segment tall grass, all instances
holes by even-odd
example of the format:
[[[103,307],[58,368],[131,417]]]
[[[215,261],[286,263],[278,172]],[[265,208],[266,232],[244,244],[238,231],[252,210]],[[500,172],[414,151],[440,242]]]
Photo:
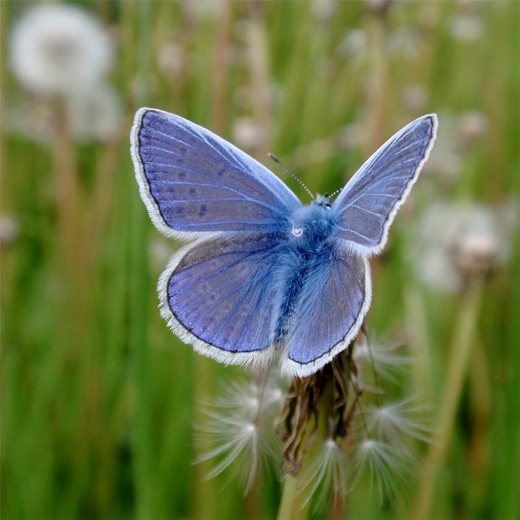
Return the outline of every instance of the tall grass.
[[[370,11],[363,1],[196,2],[75,2],[101,18],[118,40],[117,60],[111,78],[125,106],[119,137],[106,142],[77,142],[57,109],[57,132],[43,144],[13,129],[20,99],[39,99],[23,90],[10,73],[7,61],[10,29],[29,4],[13,1],[2,1],[2,133],[1,140],[2,288],[2,516],[6,518],[194,518],[276,517],[281,495],[280,483],[266,472],[251,501],[225,473],[208,483],[194,461],[193,423],[200,419],[200,401],[216,394],[219,381],[231,379],[241,370],[223,367],[196,354],[170,333],[158,314],[155,282],[167,260],[156,252],[171,248],[151,225],[134,181],[127,136],[135,109],[144,104],[180,114],[221,134],[266,163],[265,151],[273,151],[315,191],[331,192],[344,184],[372,149],[410,120],[429,111],[440,113],[440,142],[444,132],[459,132],[460,115],[473,110],[487,117],[487,130],[477,139],[455,151],[460,162],[452,176],[441,175],[449,160],[447,147],[434,149],[432,169],[424,174],[395,223],[384,255],[372,261],[374,298],[366,324],[379,335],[406,342],[414,363],[401,386],[432,404],[433,436],[443,446],[424,449],[409,485],[395,501],[379,501],[365,481],[346,497],[345,516],[352,518],[474,518],[518,519],[520,454],[519,263],[518,234],[513,235],[508,263],[498,266],[475,295],[441,292],[420,284],[405,253],[416,221],[436,200],[477,201],[495,207],[509,200],[518,205],[520,116],[519,11],[517,2],[402,2],[384,13]],[[175,43],[180,63],[174,73],[165,73],[159,59],[167,42]],[[453,367],[454,349],[464,349],[461,370]],[[307,194],[289,179],[284,179],[307,202]],[[7,234],[7,226],[18,226],[18,232]],[[328,514],[318,509],[316,519]]]

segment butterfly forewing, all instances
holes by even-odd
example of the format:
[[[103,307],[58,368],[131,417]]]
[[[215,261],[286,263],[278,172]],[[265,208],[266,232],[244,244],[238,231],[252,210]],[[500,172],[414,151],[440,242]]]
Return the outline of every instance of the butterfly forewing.
[[[229,143],[207,130],[178,116],[157,110],[143,108],[137,112],[131,136],[133,160],[142,197],[156,226],[167,235],[175,236],[175,232],[192,233],[223,231],[242,232],[265,232],[280,228],[287,220],[292,210],[300,206],[298,199],[283,182],[259,163]]]
[[[350,242],[359,253],[366,255],[378,253],[386,242],[388,231],[397,211],[404,201],[417,178],[433,144],[436,135],[437,119],[435,115],[428,115],[415,120],[396,134],[372,155],[349,182],[333,204],[333,210],[339,214],[339,237]]]

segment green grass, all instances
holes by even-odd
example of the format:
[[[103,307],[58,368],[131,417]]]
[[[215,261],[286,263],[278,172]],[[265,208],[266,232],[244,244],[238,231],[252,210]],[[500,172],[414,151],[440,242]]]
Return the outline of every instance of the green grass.
[[[413,222],[438,199],[479,201],[494,206],[512,198],[518,205],[520,120],[519,9],[516,1],[476,2],[472,5],[483,25],[482,34],[473,41],[460,41],[449,34],[453,19],[465,9],[454,1],[400,3],[382,19],[368,12],[362,2],[338,1],[332,18],[317,19],[311,2],[268,1],[260,2],[232,1],[228,25],[214,15],[197,15],[178,2],[77,2],[116,29],[119,45],[111,80],[122,98],[124,110],[120,139],[107,143],[40,144],[10,131],[6,114],[23,93],[7,67],[9,29],[27,4],[14,1],[2,2],[2,60],[1,213],[17,220],[20,234],[10,243],[2,245],[2,518],[199,518],[276,517],[281,491],[275,478],[259,487],[258,505],[243,497],[241,489],[224,475],[209,483],[194,464],[193,423],[199,416],[198,398],[216,393],[219,383],[241,372],[201,358],[168,331],[158,312],[155,284],[165,262],[152,256],[150,244],[161,240],[140,201],[129,154],[128,134],[135,109],[147,105],[178,113],[232,140],[235,118],[248,116],[268,137],[247,151],[284,176],[264,155],[272,150],[303,179],[312,191],[331,192],[343,185],[374,147],[416,116],[438,111],[441,137],[447,116],[475,110],[486,114],[489,126],[483,137],[462,151],[460,174],[446,183],[434,172],[422,178],[391,230],[391,242],[382,256],[372,260],[374,297],[367,324],[377,334],[399,339],[412,329],[427,343],[427,366],[411,367],[412,378],[403,382],[408,392],[429,393],[434,421],[447,381],[453,334],[464,311],[464,295],[436,293],[418,284],[404,255]],[[519,250],[516,232],[509,261],[486,282],[472,329],[471,354],[447,454],[437,477],[429,518],[519,518],[519,425]],[[347,518],[410,518],[421,481],[420,462],[410,485],[396,503],[380,502],[364,482],[346,498]],[[183,65],[174,80],[161,73],[157,56],[166,40],[176,42],[183,55]],[[334,140],[346,125],[358,121],[368,130],[355,147],[343,148]],[[366,51],[349,53],[341,49],[346,33],[363,28],[367,35]],[[408,86],[421,83],[428,97],[424,106],[412,111],[402,102]],[[413,36],[412,48],[385,54],[382,39],[391,40],[403,28]],[[68,170],[77,183],[77,205],[69,207],[58,192]],[[321,140],[332,143],[319,158],[311,145]],[[305,202],[309,199],[296,183],[285,179]],[[135,93],[136,80],[141,82],[140,94]]]

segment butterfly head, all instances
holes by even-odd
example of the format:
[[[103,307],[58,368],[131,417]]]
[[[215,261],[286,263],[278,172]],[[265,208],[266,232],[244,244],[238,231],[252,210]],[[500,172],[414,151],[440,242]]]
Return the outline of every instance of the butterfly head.
[[[326,194],[322,195],[321,194],[317,194],[315,199],[314,199],[313,203],[324,207],[328,209],[331,209],[331,198],[330,196]]]
[[[327,196],[318,195],[311,204],[300,207],[292,214],[291,219],[290,237],[291,241],[299,248],[303,247],[305,249],[307,244],[310,250],[315,249],[318,244],[328,239],[333,233],[333,231],[337,224],[337,214],[331,211],[330,200]]]

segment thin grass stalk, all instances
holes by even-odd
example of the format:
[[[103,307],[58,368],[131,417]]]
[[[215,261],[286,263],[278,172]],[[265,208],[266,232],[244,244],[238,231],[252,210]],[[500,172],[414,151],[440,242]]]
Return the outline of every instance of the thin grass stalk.
[[[460,307],[460,311],[453,334],[447,366],[446,385],[440,408],[436,430],[423,464],[419,483],[419,487],[411,517],[418,520],[431,518],[431,510],[433,498],[435,494],[436,477],[445,459],[450,442],[452,433],[470,358],[470,354],[475,341],[476,326],[484,288],[480,282],[472,285],[463,293]]]
[[[133,378],[135,407],[133,422],[133,442],[135,453],[135,462],[133,468],[134,485],[136,500],[135,509],[137,518],[150,518],[154,516],[153,492],[152,455],[153,432],[151,427],[150,388],[151,382],[147,335],[147,305],[143,304],[148,300],[149,290],[149,280],[146,254],[147,248],[147,216],[143,208],[137,189],[131,185],[131,225],[132,233],[130,239],[130,287],[128,299],[129,303],[129,346],[133,357],[131,378]],[[146,105],[147,97],[146,88],[149,70],[151,26],[151,3],[145,0],[141,0],[136,7],[139,21],[138,28],[138,73],[142,89],[140,103]]]
[[[254,118],[260,131],[259,133],[260,137],[255,144],[254,150],[256,157],[260,160],[265,160],[269,152],[269,143],[271,111],[270,102],[269,67],[267,37],[265,29],[265,20],[263,6],[261,3],[249,0],[248,5],[250,15],[247,36],[247,46],[251,88],[253,95],[254,105],[253,103]]]
[[[368,24],[368,32],[370,40],[370,71],[367,98],[367,134],[368,138],[366,143],[368,153],[374,152],[384,141],[386,136],[387,104],[387,99],[386,94],[388,90],[388,70],[386,54],[386,18],[388,11],[371,13]]]
[[[191,505],[190,510],[192,518],[213,518],[217,509],[217,492],[214,479],[208,479],[207,476],[212,472],[214,463],[211,459],[207,460],[203,460],[202,453],[195,442],[194,455],[194,460],[202,460],[194,466],[192,477]],[[213,394],[214,382],[214,368],[212,360],[195,352],[194,365],[194,397],[193,424],[198,425],[204,424],[208,419],[203,411],[202,404],[210,401]]]
[[[412,371],[413,385],[413,393],[420,401],[427,402],[432,402],[433,397],[431,369],[432,365],[430,346],[428,331],[428,321],[423,297],[417,285],[411,282],[405,290],[404,297],[407,319],[407,336],[409,340],[412,361],[410,365]]]

